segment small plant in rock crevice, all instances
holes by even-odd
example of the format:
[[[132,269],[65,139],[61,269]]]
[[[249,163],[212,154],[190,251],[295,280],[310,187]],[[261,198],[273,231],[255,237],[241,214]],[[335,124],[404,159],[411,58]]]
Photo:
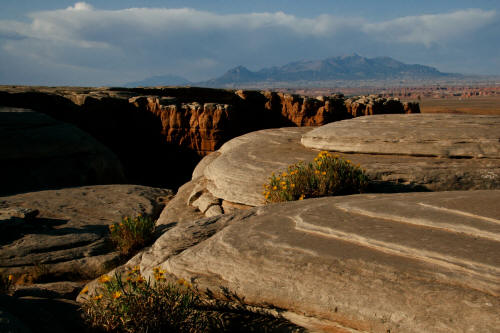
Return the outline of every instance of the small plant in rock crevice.
[[[127,217],[123,217],[120,223],[115,223],[109,226],[110,236],[111,240],[122,255],[129,256],[146,245],[152,238],[155,230],[155,222],[151,217],[139,215],[135,218]]]
[[[300,200],[308,198],[327,196],[344,195],[364,192],[368,184],[368,178],[362,168],[358,165],[353,165],[351,161],[325,151],[321,151],[313,161],[308,163],[301,162],[289,166],[288,169],[277,174],[273,173],[269,179],[269,183],[265,184],[263,193],[266,203]]]
[[[14,282],[14,277],[12,274],[8,274],[8,275],[1,272],[0,273],[0,295],[9,294],[9,293]]]

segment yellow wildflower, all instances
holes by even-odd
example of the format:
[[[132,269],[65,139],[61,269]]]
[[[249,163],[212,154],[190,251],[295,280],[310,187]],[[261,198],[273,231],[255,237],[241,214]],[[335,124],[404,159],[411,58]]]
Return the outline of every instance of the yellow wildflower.
[[[8,281],[12,281],[13,279],[13,275],[11,274],[9,275],[8,276]]]
[[[103,295],[101,294],[98,295],[93,297],[94,300],[99,300],[103,298]]]
[[[137,283],[141,283],[145,282],[145,280],[143,276],[141,275],[139,275],[139,276],[136,280]]]
[[[137,272],[140,271],[140,266],[136,265],[137,266],[134,266],[132,270],[133,272]]]
[[[299,198],[298,200],[303,200],[305,196],[303,193]]]
[[[188,283],[185,279],[181,278],[177,280],[177,282],[179,285],[183,285],[185,286],[189,285],[189,281]]]
[[[114,299],[117,299],[121,297],[122,295],[122,293],[118,291],[117,291],[113,293],[112,296]]]
[[[324,171],[323,170],[322,175],[326,175],[326,172]]]
[[[273,188],[273,190],[277,190],[277,186],[273,186],[272,190]]]
[[[155,275],[155,280],[158,281],[166,280],[166,278],[162,275],[164,274],[159,274]]]
[[[80,294],[87,294],[89,291],[88,286],[85,286],[80,292]]]
[[[290,186],[291,188],[295,188],[295,184],[293,182]]]
[[[318,166],[321,166],[323,164],[321,163],[323,162],[319,161],[317,162]]]
[[[282,187],[283,190],[286,190],[287,188],[286,184],[285,186],[284,184]]]
[[[319,170],[315,170],[315,174],[319,174],[321,172]]]
[[[288,175],[285,171],[282,175],[282,177],[287,177]]]
[[[111,277],[107,275],[103,275],[99,278],[99,282],[102,283],[107,283],[111,281]]]

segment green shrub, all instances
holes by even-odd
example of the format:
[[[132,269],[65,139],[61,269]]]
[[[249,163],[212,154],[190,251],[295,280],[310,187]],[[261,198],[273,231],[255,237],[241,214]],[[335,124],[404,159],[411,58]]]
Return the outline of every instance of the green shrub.
[[[109,226],[111,240],[122,254],[126,256],[143,247],[151,240],[155,229],[155,221],[149,217],[140,215],[132,219],[129,217],[124,217],[120,223],[115,223]]]
[[[359,166],[355,166],[349,161],[325,151],[321,151],[313,162],[307,163],[302,162],[289,166],[287,170],[277,175],[274,172],[269,179],[269,183],[264,185],[264,190],[263,194],[267,203],[301,200],[307,198],[362,193],[366,188],[368,184],[368,179],[365,173]]]
[[[99,280],[100,284],[94,295],[88,295],[88,288],[81,291],[85,300],[82,305],[85,320],[94,328],[110,332],[201,332],[207,331],[210,322],[200,309],[202,302],[195,292],[191,284],[182,279],[176,284],[167,282],[163,270],[156,268],[154,270],[155,282],[146,281],[139,271],[139,266],[128,271],[125,278],[118,274],[113,277],[104,274]]]

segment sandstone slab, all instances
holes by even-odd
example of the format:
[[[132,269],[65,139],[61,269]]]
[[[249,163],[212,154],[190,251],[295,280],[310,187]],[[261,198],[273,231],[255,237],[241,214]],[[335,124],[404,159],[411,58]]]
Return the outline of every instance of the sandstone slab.
[[[29,191],[61,187],[109,183],[119,183],[125,181],[122,166],[119,160],[110,150],[86,133],[74,126],[54,119],[44,114],[25,109],[0,107],[0,184],[0,195],[4,195]]]
[[[493,189],[500,188],[500,158],[495,157],[494,148],[487,148],[487,141],[493,147],[498,145],[493,139],[500,131],[500,126],[492,127],[487,124],[488,117],[465,116],[461,118],[468,129],[469,139],[463,138],[468,144],[447,140],[452,134],[442,133],[443,137],[442,144],[448,147],[449,151],[458,147],[452,155],[456,156],[460,150],[464,156],[479,156],[480,150],[483,158],[449,158],[445,156],[433,157],[431,153],[419,154],[424,156],[409,155],[404,151],[405,143],[401,142],[399,147],[396,143],[393,153],[389,154],[387,149],[380,153],[338,153],[343,157],[364,168],[372,182],[370,191],[381,192],[433,191],[456,190]],[[214,196],[231,202],[255,206],[263,205],[262,187],[272,172],[283,170],[289,165],[302,160],[310,161],[319,153],[316,149],[304,147],[301,143],[302,138],[309,138],[311,134],[324,128],[303,127],[272,129],[252,132],[229,141],[217,151],[218,156],[204,164],[197,170],[197,174],[203,173],[208,180],[207,188]],[[353,132],[353,122],[358,120],[367,126],[372,119],[395,119],[392,123],[395,132],[402,133],[413,123],[412,119],[419,115],[383,115],[385,116],[363,117],[325,125],[326,129],[333,125],[340,129],[344,123]],[[434,118],[426,117],[430,127],[433,119],[435,128],[442,126],[451,130],[446,124],[448,117]],[[486,129],[482,135],[480,125],[477,131],[477,145],[473,144],[473,123],[483,124]],[[434,134],[435,140],[427,144],[438,146],[438,134]],[[359,140],[363,140],[363,132],[358,131]],[[320,145],[317,149],[327,149],[332,147]],[[489,138],[482,141],[483,134]],[[424,145],[425,136],[420,144]],[[345,133],[350,138],[352,134]]]
[[[108,238],[109,233],[108,225],[120,221],[121,217],[142,214],[157,218],[165,204],[161,200],[172,195],[172,191],[168,190],[135,185],[100,185],[27,193],[4,197],[0,197],[0,210],[10,211],[16,207],[39,210],[39,216],[30,220],[9,219],[1,221],[0,225],[2,233],[0,237],[0,268],[26,280],[36,279],[57,281],[68,279],[92,278],[104,271],[118,258],[118,254],[109,243]]]
[[[254,206],[263,205],[263,197],[262,192],[263,184],[267,182],[272,172],[284,169],[289,165],[301,161],[313,159],[317,152],[303,147],[300,143],[301,135],[313,129],[310,127],[290,127],[253,132],[233,139],[226,143],[216,152],[220,155],[205,167],[203,173],[208,180],[207,189],[215,196],[231,202]]]
[[[302,139],[304,146],[315,149],[355,153],[382,154],[443,157],[448,158],[500,158],[500,116],[445,114],[412,114],[410,115],[378,115],[374,117],[361,117],[328,124],[315,129],[305,134]]]
[[[143,272],[158,264],[177,277],[193,281],[204,291],[206,287],[216,294],[220,287],[227,288],[252,305],[278,308],[288,311],[291,318],[296,315],[320,319],[322,331],[362,332],[500,332],[500,217],[500,191],[465,191],[430,193],[371,194],[315,199],[258,207],[236,214],[201,220],[182,225],[184,235],[191,234],[198,238],[189,245],[183,242],[177,227],[165,233],[139,260]]]

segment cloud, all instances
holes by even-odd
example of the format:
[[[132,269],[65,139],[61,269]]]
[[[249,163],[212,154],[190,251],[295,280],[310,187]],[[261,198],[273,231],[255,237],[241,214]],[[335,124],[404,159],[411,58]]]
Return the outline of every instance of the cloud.
[[[498,19],[497,15],[495,11],[486,11],[478,9],[471,9],[467,10],[461,10],[450,13],[434,15],[411,16],[399,18],[390,21],[378,23],[368,23],[364,25],[363,30],[368,33],[376,34],[379,39],[393,40],[397,42],[412,43],[419,43],[428,46],[433,43],[445,42],[451,39],[463,38],[464,36],[476,31]]]
[[[200,80],[219,75],[230,67],[242,64],[254,69],[274,65],[278,65],[303,58],[319,58],[355,52],[368,56],[386,55],[399,57],[404,60],[420,53],[424,58],[417,62],[425,63],[432,54],[429,50],[443,53],[443,45],[453,45],[455,50],[463,36],[471,36],[499,22],[497,12],[478,9],[461,10],[450,13],[405,17],[383,22],[374,22],[362,17],[338,17],[326,14],[313,18],[304,18],[282,12],[269,13],[221,14],[185,8],[132,8],[117,10],[102,10],[93,7],[84,2],[78,2],[73,6],[58,10],[35,12],[28,15],[29,22],[0,20],[0,83],[19,83],[13,68],[22,67],[23,62],[31,66],[36,63],[38,68],[30,83],[36,83],[45,67],[56,84],[116,84],[149,76],[169,73],[184,76],[192,80]],[[81,83],[82,75],[87,70],[93,77]]]
[[[67,10],[91,10],[94,8],[91,5],[84,2],[78,2],[72,7],[68,7]]]

